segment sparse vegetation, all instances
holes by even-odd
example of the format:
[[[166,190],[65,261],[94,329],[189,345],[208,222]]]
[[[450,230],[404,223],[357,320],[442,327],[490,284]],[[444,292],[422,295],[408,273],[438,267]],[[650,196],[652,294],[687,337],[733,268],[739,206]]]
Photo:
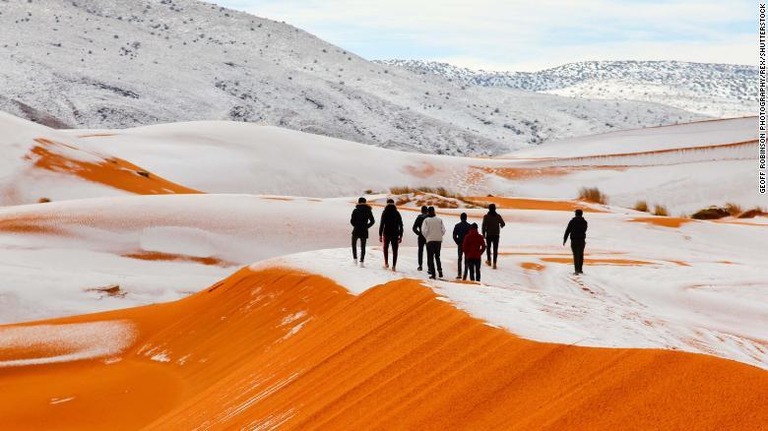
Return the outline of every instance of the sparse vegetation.
[[[608,204],[608,196],[604,194],[596,187],[589,188],[585,187],[582,187],[579,192],[579,196],[578,198],[584,201],[597,203],[602,204]]]
[[[710,206],[710,207],[702,209],[696,212],[691,216],[693,219],[706,220],[712,220],[730,216],[731,214],[726,208],[722,207],[714,206]]]
[[[761,207],[756,207],[749,210],[745,211],[738,215],[738,218],[753,218],[757,216],[768,216],[768,212],[767,212]]]
[[[730,202],[725,204],[725,208],[729,213],[730,215],[735,217],[741,214],[743,211],[741,206],[732,202]]]
[[[648,212],[649,208],[648,204],[645,200],[641,200],[636,202],[633,208],[634,210],[644,212]]]
[[[390,193],[394,195],[415,195],[411,197],[402,196],[396,201],[397,205],[414,202],[416,206],[433,206],[441,208],[458,208],[458,202],[463,202],[467,208],[483,207],[487,207],[487,205],[469,200],[466,197],[455,192],[450,191],[444,187],[418,187],[414,188],[406,186],[397,187],[390,187]]]
[[[667,209],[666,206],[661,205],[659,204],[655,204],[654,207],[653,214],[657,216],[668,216],[669,214]]]
[[[406,186],[402,187],[390,187],[390,193],[399,195],[401,194],[422,193],[426,193],[438,195],[445,197],[453,198],[457,198],[460,196],[457,194],[449,191],[444,187],[439,187],[435,188],[431,187],[418,187],[414,188]]]

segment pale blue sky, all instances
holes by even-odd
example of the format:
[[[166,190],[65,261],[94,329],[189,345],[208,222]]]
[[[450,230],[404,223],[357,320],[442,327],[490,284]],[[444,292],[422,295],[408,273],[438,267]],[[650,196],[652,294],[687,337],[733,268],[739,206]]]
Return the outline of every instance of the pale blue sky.
[[[487,0],[376,0],[213,0],[218,4],[266,18],[286,22],[368,59],[419,59],[444,61],[461,66],[491,70],[531,71],[577,61],[598,60],[669,60],[745,64],[755,64],[757,56],[757,27],[758,3],[752,0]]]

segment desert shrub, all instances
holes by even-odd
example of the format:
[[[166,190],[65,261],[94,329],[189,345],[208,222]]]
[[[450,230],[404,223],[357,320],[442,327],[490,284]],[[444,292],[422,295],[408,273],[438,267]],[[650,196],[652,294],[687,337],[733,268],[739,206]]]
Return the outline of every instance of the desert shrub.
[[[395,204],[398,206],[400,206],[408,203],[412,201],[411,200],[409,197],[405,196],[406,197],[401,197],[396,200]]]
[[[444,187],[428,187],[424,186],[420,187],[396,186],[390,188],[390,194],[395,195],[421,194],[428,195],[436,195],[434,196],[417,196],[412,199],[403,197],[399,198],[403,203],[414,202],[415,205],[420,206],[424,205],[442,208],[458,208],[459,205],[457,201],[463,202],[467,208],[471,208],[480,207],[487,208],[487,203],[476,202],[469,200],[464,196],[458,193],[449,190]]]
[[[586,187],[582,187],[579,192],[579,199],[586,201],[591,202],[602,204],[608,204],[608,199],[607,195],[603,194],[597,187],[588,188]]]
[[[646,201],[645,200],[641,200],[636,202],[633,208],[634,210],[643,212],[647,212],[649,211],[649,207]]]
[[[390,193],[395,195],[408,194],[409,194],[415,191],[409,187],[405,186],[401,187],[399,186],[395,186],[397,187],[391,187],[390,189]]]
[[[452,209],[460,207],[455,200],[443,199],[439,197],[426,197],[421,199],[417,199],[415,202],[415,206],[432,206],[438,208],[448,208]]]
[[[38,199],[38,203],[48,203],[52,201],[49,198],[45,197],[40,197],[42,198]]]
[[[406,186],[400,187],[390,187],[390,194],[401,194],[420,193],[424,193],[433,194],[445,197],[452,198],[460,198],[461,196],[454,192],[452,192],[441,186],[436,188],[430,187],[419,187],[413,188]]]
[[[725,208],[716,206],[712,206],[707,208],[702,209],[696,212],[691,216],[693,219],[708,220],[718,219],[730,216],[730,212]]]
[[[654,207],[653,214],[657,216],[668,216],[668,211],[666,207],[662,205],[656,204]]]
[[[756,207],[749,210],[745,211],[738,215],[738,218],[753,218],[757,216],[764,216],[768,215],[768,213],[760,207]]]
[[[737,204],[730,202],[725,204],[725,208],[729,213],[732,216],[737,216],[743,212],[742,207]]]

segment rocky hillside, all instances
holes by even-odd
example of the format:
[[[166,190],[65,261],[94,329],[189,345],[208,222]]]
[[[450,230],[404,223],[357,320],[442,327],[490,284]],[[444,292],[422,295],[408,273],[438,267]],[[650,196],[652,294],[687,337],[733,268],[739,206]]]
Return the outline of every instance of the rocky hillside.
[[[719,117],[754,115],[756,111],[758,72],[756,66],[695,63],[671,61],[598,61],[575,63],[536,72],[498,72],[461,68],[445,63],[414,60],[385,60],[379,64],[399,67],[423,75],[435,75],[468,85],[503,88],[509,88],[583,98],[648,101],[660,103],[686,110]]]
[[[370,62],[290,25],[261,18],[195,0],[0,0],[0,109],[55,127],[114,128],[191,120],[237,120],[272,125],[396,149],[443,154],[493,155],[558,138],[701,119],[700,115],[654,103],[584,100],[512,89],[471,86],[439,76],[419,75],[399,68]]]

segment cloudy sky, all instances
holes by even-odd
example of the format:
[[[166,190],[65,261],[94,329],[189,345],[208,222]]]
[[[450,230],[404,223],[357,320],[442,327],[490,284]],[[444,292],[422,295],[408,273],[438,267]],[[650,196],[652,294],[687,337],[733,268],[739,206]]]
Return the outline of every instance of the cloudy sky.
[[[753,0],[433,0],[213,0],[218,4],[293,25],[368,59],[419,59],[443,61],[466,67],[493,70],[532,71],[576,61],[597,60],[669,60],[745,64],[755,64],[757,56],[757,27],[758,3]]]

